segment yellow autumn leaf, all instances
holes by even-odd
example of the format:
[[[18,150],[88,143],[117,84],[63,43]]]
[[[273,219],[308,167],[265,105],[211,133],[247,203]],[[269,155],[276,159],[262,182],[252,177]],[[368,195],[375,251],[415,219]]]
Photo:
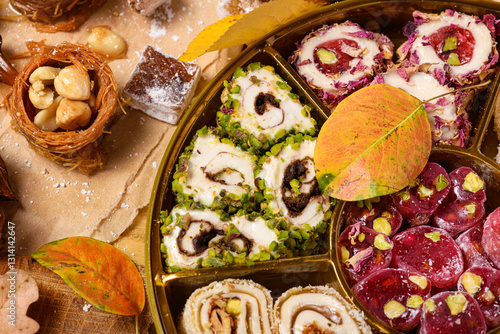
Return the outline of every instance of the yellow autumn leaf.
[[[182,61],[191,61],[208,52],[219,50],[233,46],[250,43],[259,39],[281,25],[285,24],[295,18],[311,11],[321,8],[321,5],[305,0],[275,0],[266,3],[246,14],[234,15],[229,16],[207,27],[190,43],[186,52],[178,58]]]

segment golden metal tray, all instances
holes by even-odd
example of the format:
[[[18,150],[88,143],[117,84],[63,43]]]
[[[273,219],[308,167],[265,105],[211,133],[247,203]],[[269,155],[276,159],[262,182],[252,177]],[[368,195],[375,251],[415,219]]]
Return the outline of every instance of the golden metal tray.
[[[293,286],[332,284],[360,309],[364,311],[368,320],[375,332],[398,333],[371,316],[354,298],[342,274],[335,249],[339,234],[343,227],[344,202],[337,202],[329,230],[329,250],[324,254],[256,263],[254,267],[240,266],[199,269],[168,274],[164,271],[160,249],[161,239],[159,217],[161,210],[170,210],[174,203],[170,187],[178,158],[197,130],[206,125],[215,125],[215,114],[221,105],[220,95],[223,89],[223,81],[229,79],[237,67],[257,62],[273,66],[278,74],[292,86],[292,91],[300,96],[302,102],[312,107],[311,113],[320,127],[327,118],[330,112],[298,75],[287,60],[295,49],[295,43],[311,32],[325,25],[348,20],[359,24],[367,30],[384,33],[394,42],[396,48],[407,38],[402,35],[402,29],[407,22],[412,20],[412,11],[417,10],[436,13],[449,9],[483,17],[487,13],[500,18],[500,4],[492,1],[461,0],[451,1],[382,1],[346,0],[326,7],[301,17],[270,33],[262,39],[246,48],[238,57],[230,62],[206,87],[196,99],[181,120],[161,162],[152,193],[149,208],[146,235],[146,261],[147,289],[152,312],[158,333],[176,333],[177,321],[187,299],[193,291],[214,281],[229,278],[246,278],[254,280],[271,290],[274,298]],[[488,89],[480,94],[469,116],[473,127],[469,144],[466,148],[446,146],[437,146],[433,148],[430,160],[440,163],[449,171],[460,166],[470,166],[487,182],[487,211],[500,206],[500,167],[494,160],[499,142],[493,130],[493,116],[499,84],[498,69]],[[488,333],[500,333],[500,327]]]

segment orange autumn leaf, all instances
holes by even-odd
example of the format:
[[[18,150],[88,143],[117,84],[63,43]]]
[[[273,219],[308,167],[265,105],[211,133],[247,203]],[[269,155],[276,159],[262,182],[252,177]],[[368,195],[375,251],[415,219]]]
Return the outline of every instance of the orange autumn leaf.
[[[321,189],[331,197],[348,201],[361,200],[393,193],[403,188],[421,172],[428,160],[432,142],[430,126],[425,108],[419,100],[402,90],[388,85],[381,84],[366,87],[350,95],[339,104],[320,131],[315,149],[314,160],[317,178]]]
[[[301,0],[275,0],[266,3],[246,14],[232,15],[228,16],[204,29],[189,45],[187,51],[178,58],[182,61],[191,61],[208,52],[219,50],[233,46],[250,43],[256,41],[280,26],[289,22],[293,19],[313,10],[321,8],[321,5],[311,1]]]
[[[32,257],[44,266],[52,270],[56,273],[83,298],[93,305],[107,312],[123,315],[139,315],[142,311],[145,304],[145,292],[142,278],[135,265],[129,258],[116,248],[104,242],[88,237],[71,237],[46,244],[33,253]]]

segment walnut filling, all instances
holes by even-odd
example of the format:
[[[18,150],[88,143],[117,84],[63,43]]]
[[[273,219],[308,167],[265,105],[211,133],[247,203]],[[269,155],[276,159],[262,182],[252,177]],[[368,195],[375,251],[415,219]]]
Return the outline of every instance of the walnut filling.
[[[280,108],[280,104],[272,94],[260,92],[256,98],[255,101],[255,110],[257,114],[262,115],[267,112],[271,110],[271,107]]]
[[[220,230],[216,230],[213,225],[209,222],[205,221],[191,221],[186,228],[181,230],[177,238],[177,242],[180,252],[181,252],[189,256],[193,256],[198,255],[204,252],[209,246],[210,241],[218,235],[223,235],[224,231]]]
[[[310,168],[312,162],[311,158],[307,158],[300,160],[296,160],[289,164],[285,170],[282,185],[282,197],[284,203],[290,212],[291,217],[298,217],[304,209],[309,203],[312,197],[321,196],[321,192],[318,185],[314,172],[310,170]],[[298,181],[298,186],[296,181]]]

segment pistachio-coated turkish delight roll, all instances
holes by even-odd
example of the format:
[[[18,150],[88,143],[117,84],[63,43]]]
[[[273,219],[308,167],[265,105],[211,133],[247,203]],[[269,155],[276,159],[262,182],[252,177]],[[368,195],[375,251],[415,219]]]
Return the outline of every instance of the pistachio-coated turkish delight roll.
[[[228,227],[228,223],[221,220],[220,216],[215,212],[210,210],[188,209],[181,207],[175,207],[167,219],[167,223],[162,227],[164,251],[166,254],[166,262],[170,271],[176,271],[180,269],[193,269],[201,265],[200,261],[210,259],[210,253],[219,253],[222,249],[222,243]]]
[[[303,228],[306,224],[314,228],[329,218],[327,213],[330,208],[329,198],[321,193],[316,179],[313,158],[316,139],[300,136],[300,141],[287,140],[285,145],[281,145],[275,150],[271,148],[271,156],[266,156],[257,180],[260,189],[264,190],[265,198],[269,200],[269,206],[272,212],[277,212],[287,218],[295,226]]]
[[[270,334],[275,332],[271,316],[272,308],[272,298],[269,290],[262,286],[250,280],[238,279],[227,279],[223,281],[214,282],[193,292],[186,304],[179,323],[178,329],[181,334],[208,334],[237,333]]]
[[[340,295],[337,291],[330,287],[326,286],[310,286],[306,287],[296,287],[289,290],[280,297],[274,304],[273,315],[279,334],[320,333],[347,333],[351,334],[362,333],[371,333],[371,329],[364,319],[363,313],[357,310],[345,300]]]
[[[180,203],[191,200],[213,209],[223,209],[232,213],[240,209],[251,211],[255,202],[253,196],[256,189],[254,182],[254,171],[257,167],[256,163],[257,157],[243,150],[227,139],[218,137],[212,130],[203,128],[197,132],[197,136],[186,150],[180,157],[177,170],[174,175],[173,190],[177,195],[177,201]]]
[[[228,135],[243,146],[257,150],[266,150],[269,146],[283,138],[288,133],[305,133],[314,134],[316,122],[309,114],[309,108],[301,103],[298,95],[292,93],[291,88],[275,71],[273,67],[263,65],[259,63],[253,63],[244,68],[238,68],[235,72],[231,81],[227,83],[221,98],[224,104],[217,114],[219,126],[225,130]]]

